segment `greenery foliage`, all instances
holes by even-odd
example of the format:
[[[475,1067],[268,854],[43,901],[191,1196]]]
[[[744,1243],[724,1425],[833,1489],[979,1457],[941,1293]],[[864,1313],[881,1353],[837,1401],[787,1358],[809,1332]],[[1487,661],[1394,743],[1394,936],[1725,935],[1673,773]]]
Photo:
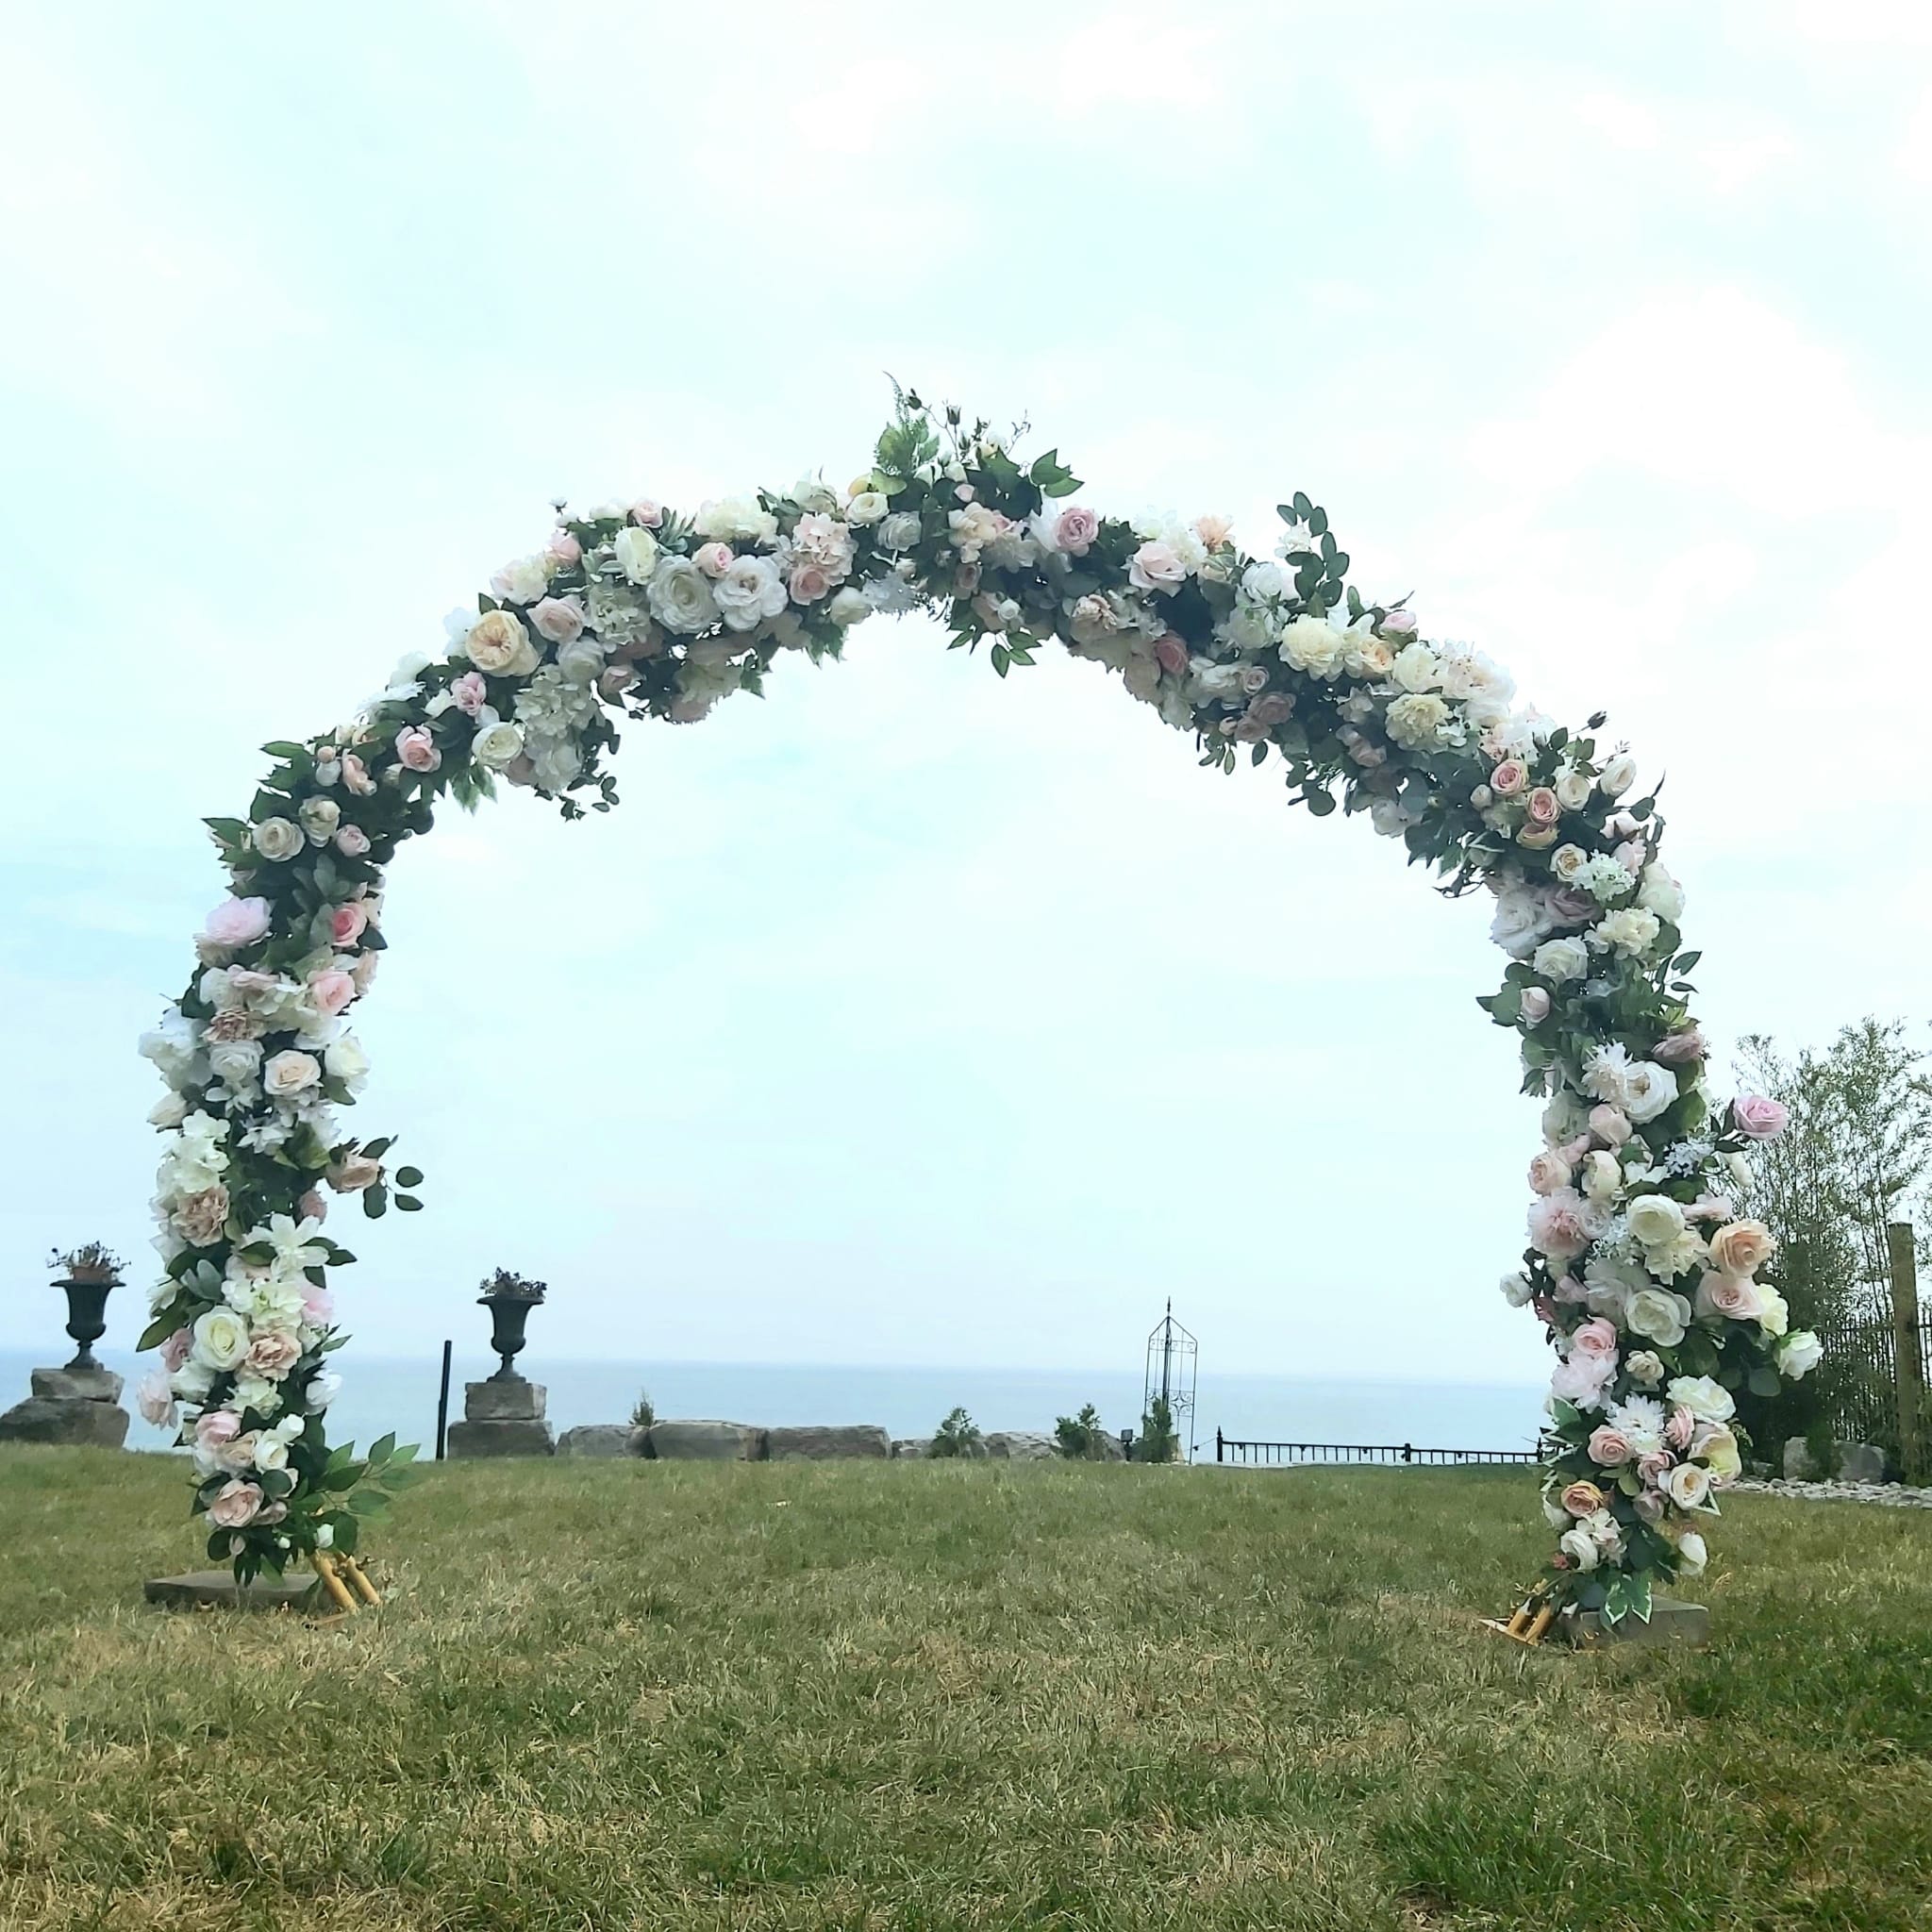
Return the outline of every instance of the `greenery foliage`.
[[[927,1456],[936,1458],[958,1458],[976,1457],[983,1449],[981,1432],[964,1407],[959,1406],[951,1410],[939,1425],[929,1442]]]
[[[1071,1460],[1107,1460],[1106,1441],[1107,1432],[1094,1405],[1090,1402],[1074,1417],[1061,1416],[1057,1419],[1055,1431],[1060,1454]]]
[[[98,1241],[91,1241],[69,1251],[55,1250],[49,1255],[49,1270],[76,1281],[119,1283],[125,1264],[118,1256]]]
[[[1132,1447],[1132,1460],[1150,1463],[1171,1463],[1178,1458],[1180,1445],[1171,1406],[1167,1398],[1157,1395],[1143,1418],[1141,1430]]]
[[[648,1391],[641,1391],[630,1414],[629,1421],[632,1427],[647,1429],[655,1425],[657,1417],[654,1405]]]

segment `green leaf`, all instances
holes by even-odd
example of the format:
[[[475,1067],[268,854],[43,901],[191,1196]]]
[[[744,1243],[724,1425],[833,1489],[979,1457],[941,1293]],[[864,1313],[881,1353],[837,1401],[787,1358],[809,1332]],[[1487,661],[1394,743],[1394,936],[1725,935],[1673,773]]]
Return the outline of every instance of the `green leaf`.
[[[388,1461],[395,1450],[396,1439],[393,1430],[380,1438],[368,1452],[366,1460],[369,1470],[373,1472]]]
[[[394,1196],[394,1204],[399,1211],[409,1212],[421,1211],[423,1204],[419,1198],[409,1194],[400,1193]]]
[[[1753,1369],[1748,1379],[1748,1388],[1751,1393],[1761,1398],[1769,1399],[1777,1396],[1782,1387],[1781,1379],[1775,1370],[1767,1365],[1760,1365]]]
[[[1625,1593],[1627,1608],[1641,1623],[1648,1624],[1653,1610],[1653,1585],[1651,1575],[1646,1571],[1632,1575],[1627,1579]]]
[[[142,1333],[137,1344],[137,1353],[145,1352],[160,1345],[180,1324],[178,1318],[171,1314],[164,1313],[157,1317]]]
[[[413,1189],[421,1186],[425,1178],[423,1172],[414,1166],[403,1166],[397,1169],[394,1178],[400,1187],[408,1189]]]

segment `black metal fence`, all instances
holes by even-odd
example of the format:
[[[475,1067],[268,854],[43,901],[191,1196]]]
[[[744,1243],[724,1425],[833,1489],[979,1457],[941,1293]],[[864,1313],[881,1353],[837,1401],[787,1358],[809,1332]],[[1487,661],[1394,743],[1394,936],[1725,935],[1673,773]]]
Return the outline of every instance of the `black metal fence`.
[[[1857,1317],[1826,1337],[1827,1353],[1834,1358],[1828,1387],[1827,1407],[1836,1434],[1847,1440],[1880,1443],[1896,1455],[1899,1447],[1900,1418],[1896,1374],[1897,1324],[1890,1310]],[[1932,1388],[1932,1310],[1921,1304],[1918,1322],[1907,1330],[1922,1359],[1921,1386]]]
[[[1491,1464],[1536,1464],[1540,1459],[1539,1450],[1485,1450],[1425,1448],[1408,1444],[1350,1444],[1275,1441],[1228,1439],[1217,1428],[1215,1440],[1215,1462],[1250,1466],[1284,1467],[1307,1464],[1462,1466]]]

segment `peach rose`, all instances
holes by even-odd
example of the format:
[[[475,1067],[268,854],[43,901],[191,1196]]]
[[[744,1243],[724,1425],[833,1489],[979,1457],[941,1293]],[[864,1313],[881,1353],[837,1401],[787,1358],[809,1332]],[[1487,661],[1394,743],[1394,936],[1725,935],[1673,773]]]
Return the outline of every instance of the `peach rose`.
[[[269,1380],[281,1380],[300,1357],[301,1348],[294,1336],[288,1332],[272,1330],[257,1334],[252,1342],[244,1363],[248,1369]]]
[[[313,1055],[291,1048],[275,1055],[263,1065],[262,1075],[264,1090],[272,1097],[289,1097],[320,1085],[323,1068]]]
[[[1606,1506],[1605,1492],[1594,1483],[1587,1480],[1580,1480],[1572,1483],[1562,1491],[1559,1500],[1562,1507],[1574,1517],[1580,1519],[1588,1517]]]
[[[333,1162],[326,1172],[325,1177],[330,1187],[339,1193],[360,1191],[381,1180],[383,1170],[380,1161],[362,1155],[352,1155]]]
[[[1570,1185],[1573,1178],[1572,1167],[1557,1152],[1543,1149],[1535,1156],[1529,1165],[1528,1183],[1533,1191],[1541,1195],[1548,1195]]]
[[[441,762],[441,755],[428,730],[421,725],[405,727],[398,732],[394,744],[398,759],[405,768],[420,774],[426,774],[437,770]]]
[[[469,632],[462,648],[478,670],[492,675],[506,675],[529,650],[527,634],[519,619],[508,610],[498,609],[483,613]]]
[[[1750,1276],[1771,1259],[1776,1249],[1776,1240],[1763,1223],[1755,1219],[1733,1222],[1717,1229],[1709,1238],[1710,1259],[1714,1268],[1724,1274],[1738,1276]]]

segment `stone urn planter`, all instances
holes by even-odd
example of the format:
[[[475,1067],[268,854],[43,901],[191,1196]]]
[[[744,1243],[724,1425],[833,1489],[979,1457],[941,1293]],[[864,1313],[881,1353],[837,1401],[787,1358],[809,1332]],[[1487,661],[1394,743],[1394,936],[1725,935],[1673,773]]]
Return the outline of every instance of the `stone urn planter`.
[[[0,1440],[118,1447],[125,1441],[129,1417],[118,1405],[123,1378],[98,1362],[92,1346],[106,1333],[105,1309],[108,1294],[121,1283],[120,1261],[99,1243],[89,1243],[79,1249],[51,1257],[50,1266],[67,1300],[66,1334],[77,1346],[74,1357],[61,1368],[42,1367],[31,1370],[31,1396],[0,1415]]]
[[[554,1433],[545,1416],[545,1388],[526,1380],[515,1368],[515,1358],[526,1343],[525,1328],[530,1309],[544,1300],[546,1285],[501,1269],[483,1284],[477,1302],[491,1310],[491,1345],[501,1360],[498,1370],[486,1380],[465,1384],[465,1420],[449,1427],[446,1451],[451,1458],[553,1455],[556,1447]]]
[[[501,1269],[485,1284],[477,1302],[491,1310],[492,1326],[491,1346],[500,1358],[500,1366],[491,1380],[511,1381],[520,1379],[513,1358],[526,1345],[525,1328],[530,1308],[542,1303],[547,1291],[544,1283],[529,1280]]]
[[[65,1331],[78,1345],[75,1355],[65,1366],[69,1372],[99,1369],[100,1365],[92,1352],[92,1344],[106,1333],[105,1310],[108,1293],[121,1284],[120,1276],[108,1267],[90,1272],[73,1271],[58,1282],[67,1297],[68,1310]]]

